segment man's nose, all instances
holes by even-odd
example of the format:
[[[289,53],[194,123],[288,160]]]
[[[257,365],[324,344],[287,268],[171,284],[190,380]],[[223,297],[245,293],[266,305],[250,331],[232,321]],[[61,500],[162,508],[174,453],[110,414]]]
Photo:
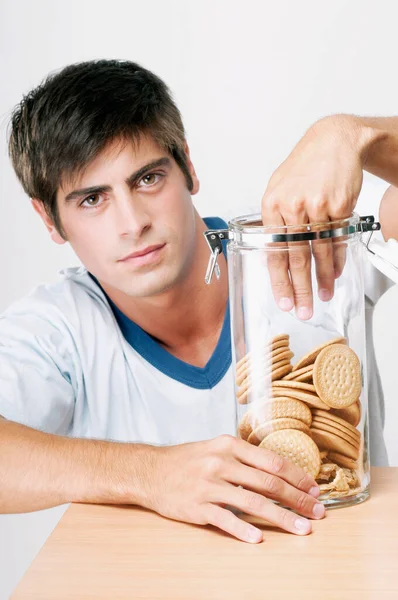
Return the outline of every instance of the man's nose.
[[[151,227],[151,218],[149,213],[141,200],[130,193],[126,191],[118,200],[116,204],[116,209],[117,213],[116,217],[117,221],[117,225],[120,236],[125,237],[140,237],[144,231]]]

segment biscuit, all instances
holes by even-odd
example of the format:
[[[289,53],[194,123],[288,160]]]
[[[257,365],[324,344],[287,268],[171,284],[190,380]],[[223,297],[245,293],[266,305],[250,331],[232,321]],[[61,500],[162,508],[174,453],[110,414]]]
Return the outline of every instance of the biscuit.
[[[315,408],[321,409],[327,411],[329,408],[326,404],[322,402],[317,395],[307,392],[296,389],[288,388],[272,387],[271,392],[273,397],[285,396],[297,399],[304,402],[309,406]]]
[[[252,424],[250,422],[250,415],[249,411],[247,411],[242,418],[239,424],[238,429],[238,433],[241,439],[246,440],[248,439],[253,430]]]
[[[282,381],[275,382],[272,386],[277,387],[292,389],[296,389],[301,391],[310,392],[316,394],[316,389],[314,385],[299,382],[282,380]]]
[[[331,451],[328,451],[328,455],[327,455],[329,459],[334,461],[335,462],[340,466],[344,468],[347,468],[352,470],[356,470],[358,467],[358,463],[357,461],[346,456],[340,453]]]
[[[340,417],[329,412],[323,411],[319,409],[313,409],[313,416],[316,417],[322,418],[342,428],[356,437],[360,439],[360,432],[354,427],[346,421]]]
[[[311,432],[312,438],[319,448],[320,449],[326,449],[329,451],[336,452],[344,455],[356,461],[359,456],[359,449],[350,443],[331,432],[322,431],[312,426],[310,430]],[[330,452],[327,453],[330,457]]]
[[[348,407],[340,409],[331,409],[330,413],[335,415],[343,419],[348,423],[354,427],[357,427],[360,422],[361,418],[361,404],[359,400]]]
[[[289,349],[289,334],[282,334],[277,336],[272,339],[270,343],[264,345],[264,356],[268,355],[274,351],[280,348],[284,348]],[[240,359],[236,364],[235,369],[237,373],[240,370],[250,358],[252,354],[250,351]]]
[[[356,402],[361,392],[362,387],[360,361],[354,351],[346,345],[336,343],[323,349],[318,355],[314,363],[313,378],[314,384],[319,397],[331,408],[345,408]]]
[[[347,340],[343,337],[337,337],[317,347],[308,353],[299,360],[293,367],[293,371],[296,371],[315,362],[315,360],[319,353],[325,348],[331,345],[338,343],[343,343]]]
[[[315,479],[319,472],[321,464],[320,456],[318,448],[310,436],[301,431],[289,429],[285,429],[271,433],[260,443],[259,447],[270,450],[290,460],[296,465],[300,467],[311,476]]]
[[[298,377],[302,375],[306,375],[311,372],[311,378],[312,376],[313,366],[312,364],[306,366],[301,369],[294,371],[287,376],[284,377],[284,380],[294,380]]]
[[[294,379],[293,381],[309,383],[313,384],[313,374],[312,370],[307,373],[301,375],[295,378]]]
[[[355,438],[350,434],[343,430],[336,427],[329,423],[325,423],[322,419],[322,422],[315,417],[313,418],[312,427],[313,427],[319,430],[328,432],[333,433],[354,446],[359,450],[360,444],[360,440]]]
[[[250,435],[247,441],[252,444],[257,446],[261,443],[263,439],[273,432],[285,429],[290,429],[299,430],[309,434],[309,427],[300,420],[291,418],[279,418],[264,423],[255,428]]]
[[[281,377],[291,372],[292,368],[292,366],[289,361],[289,365],[283,366],[279,368],[274,371],[272,371],[271,378],[272,381],[278,380]]]
[[[312,416],[310,408],[304,403],[296,399],[285,397],[280,397],[260,403],[252,404],[252,405],[244,416],[253,428],[267,421],[282,418],[291,418],[300,420],[308,426],[310,426],[312,421]]]

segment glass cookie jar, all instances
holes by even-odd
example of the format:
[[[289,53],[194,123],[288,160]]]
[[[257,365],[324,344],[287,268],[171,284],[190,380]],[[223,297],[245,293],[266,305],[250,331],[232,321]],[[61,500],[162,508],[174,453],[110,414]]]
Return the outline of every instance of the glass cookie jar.
[[[321,489],[321,499],[329,508],[361,503],[369,497],[370,474],[368,450],[368,413],[363,270],[364,234],[369,231],[368,244],[373,231],[381,227],[373,218],[354,215],[341,221],[293,226],[264,227],[260,215],[250,215],[236,218],[229,222],[228,229],[208,231],[204,234],[211,250],[206,282],[210,284],[213,274],[219,276],[217,257],[223,249],[222,242],[227,242],[233,364],[237,405],[237,435],[250,443],[273,451],[291,460],[314,477]],[[313,314],[308,320],[299,319],[294,309],[283,312],[277,301],[277,283],[283,275],[293,281],[292,270],[300,264],[308,265],[307,285],[312,288]],[[322,266],[318,259],[327,257],[333,268],[334,294],[328,301],[319,299],[317,277]],[[298,255],[305,258],[304,264],[297,261]]]

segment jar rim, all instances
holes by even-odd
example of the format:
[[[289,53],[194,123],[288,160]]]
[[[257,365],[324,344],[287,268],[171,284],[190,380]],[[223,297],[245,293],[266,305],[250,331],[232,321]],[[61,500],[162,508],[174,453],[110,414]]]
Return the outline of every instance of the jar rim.
[[[349,217],[342,219],[324,222],[317,222],[289,225],[268,225],[264,226],[262,223],[262,217],[261,213],[255,213],[238,216],[228,221],[228,228],[234,232],[249,234],[278,234],[299,233],[318,232],[326,230],[331,230],[349,227],[358,225],[360,221],[360,216],[355,212]]]

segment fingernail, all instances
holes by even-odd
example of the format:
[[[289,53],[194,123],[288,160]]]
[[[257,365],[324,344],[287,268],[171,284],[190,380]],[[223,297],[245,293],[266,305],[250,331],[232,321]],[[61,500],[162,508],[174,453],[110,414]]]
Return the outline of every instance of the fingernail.
[[[261,531],[254,527],[250,527],[248,530],[248,541],[252,543],[257,543],[261,541],[263,536]]]
[[[293,307],[293,303],[291,299],[287,297],[284,297],[279,300],[279,307],[284,311],[290,311]]]
[[[320,300],[326,302],[331,300],[332,296],[332,295],[331,291],[325,288],[321,288],[318,293]]]
[[[313,509],[313,515],[317,518],[322,518],[325,514],[325,508],[323,504],[321,503],[316,503]]]
[[[307,519],[299,518],[295,520],[295,528],[301,533],[307,533],[311,530],[311,526],[309,521]]]
[[[309,308],[305,307],[299,307],[296,313],[298,318],[302,320],[306,320],[310,319],[312,315],[312,311]]]
[[[309,491],[309,495],[313,496],[314,498],[318,498],[320,494],[320,490],[318,486],[313,486]]]

